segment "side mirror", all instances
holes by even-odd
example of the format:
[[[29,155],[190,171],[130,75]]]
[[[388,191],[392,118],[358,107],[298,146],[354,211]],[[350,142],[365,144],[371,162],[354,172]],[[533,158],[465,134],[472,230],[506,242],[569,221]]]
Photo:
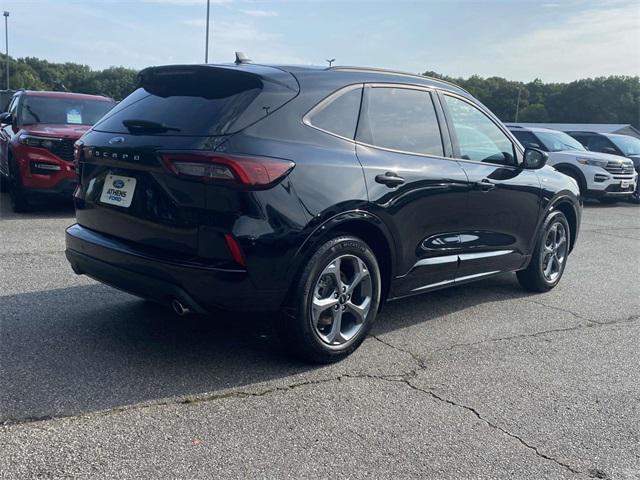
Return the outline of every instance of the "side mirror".
[[[548,158],[548,154],[540,150],[533,148],[526,148],[524,152],[523,161],[523,168],[533,170],[542,168],[546,163]]]
[[[7,112],[2,112],[4,113],[0,113],[0,124],[11,124],[12,122],[12,117],[11,113]]]

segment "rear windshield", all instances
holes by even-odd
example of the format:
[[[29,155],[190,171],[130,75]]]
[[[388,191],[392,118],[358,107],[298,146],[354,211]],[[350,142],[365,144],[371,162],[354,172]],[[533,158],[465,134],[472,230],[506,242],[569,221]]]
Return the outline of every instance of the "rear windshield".
[[[185,68],[169,67],[144,70],[141,74],[140,87],[125,99],[106,117],[95,126],[94,130],[117,133],[126,133],[130,130],[124,125],[135,121],[152,123],[159,128],[147,133],[158,135],[212,136],[234,133],[263,118],[283,105],[298,93],[297,84],[289,73],[274,70],[266,77],[251,72],[206,66]]]
[[[52,124],[66,124],[93,125],[111,109],[116,103],[112,101],[48,97],[44,96],[32,96],[26,95],[21,106],[18,124],[25,125],[41,123]]]

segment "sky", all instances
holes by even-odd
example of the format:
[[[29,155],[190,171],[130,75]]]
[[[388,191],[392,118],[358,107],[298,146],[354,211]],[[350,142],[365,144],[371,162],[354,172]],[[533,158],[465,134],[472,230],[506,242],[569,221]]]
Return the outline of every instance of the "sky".
[[[506,77],[513,80],[528,81],[538,78],[546,82],[560,82],[605,75],[640,75],[640,0],[421,0],[211,0],[210,63],[231,62],[235,51],[244,51],[255,63],[326,64],[326,59],[336,58],[334,65],[374,66],[417,73],[433,71],[456,77],[473,75]],[[0,9],[9,11],[9,54],[15,57],[33,56],[56,62],[77,62],[99,69],[111,66],[124,66],[138,69],[151,65],[204,62],[206,0],[0,0]]]

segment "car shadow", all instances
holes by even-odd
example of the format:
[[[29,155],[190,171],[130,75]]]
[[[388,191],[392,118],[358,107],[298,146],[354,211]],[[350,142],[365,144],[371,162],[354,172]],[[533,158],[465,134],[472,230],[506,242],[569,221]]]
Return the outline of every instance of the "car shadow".
[[[28,212],[22,213],[17,213],[13,212],[11,205],[10,197],[8,193],[2,193],[0,196],[0,219],[4,220],[21,219],[26,219],[30,220],[39,219],[44,219],[67,218],[75,216],[73,203],[70,199],[53,197],[37,204],[32,205]]]
[[[178,317],[167,308],[135,298],[100,284],[80,286],[0,297],[0,346],[0,423],[67,415],[153,401],[171,396],[185,396],[240,387],[306,372],[320,367],[293,360],[285,354],[275,335],[272,315],[253,313],[240,314],[220,313],[212,317],[194,316]],[[375,335],[420,323],[427,323],[434,318],[488,301],[505,300],[525,295],[510,275],[486,280],[477,284],[419,296],[387,304],[374,328]]]

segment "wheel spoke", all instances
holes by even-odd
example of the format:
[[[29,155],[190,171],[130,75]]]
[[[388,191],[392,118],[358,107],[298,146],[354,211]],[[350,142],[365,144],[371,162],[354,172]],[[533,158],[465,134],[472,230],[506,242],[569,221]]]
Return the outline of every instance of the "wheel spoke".
[[[331,297],[319,299],[314,295],[312,303],[312,314],[313,322],[314,326],[318,327],[318,321],[322,313],[326,311],[327,309],[332,308],[338,303],[338,300],[332,296]]]
[[[547,279],[550,280],[551,273],[553,268],[554,258],[552,255],[550,259],[549,259],[547,264],[544,270],[544,274]]]
[[[554,246],[556,242],[557,232],[557,224],[554,224],[549,231],[549,235],[548,237],[551,241],[551,246]]]
[[[347,310],[353,314],[356,320],[356,323],[359,324],[364,323],[364,322],[369,311],[371,300],[368,296],[359,306],[351,302],[350,301],[346,303]]]
[[[338,293],[342,292],[342,287],[343,287],[341,275],[341,258],[337,258],[330,264],[326,268],[324,272],[325,273],[333,276]]]
[[[356,263],[357,267],[356,267],[354,276],[351,282],[347,286],[346,293],[352,293],[355,289],[365,278],[369,276],[369,272],[365,265],[363,261],[357,258]]]
[[[329,344],[333,344],[338,339],[338,343],[342,343],[343,338],[341,334],[342,320],[342,316],[343,312],[341,308],[337,310],[332,310],[333,318],[332,326],[331,327],[331,331],[327,334],[326,338]]]

